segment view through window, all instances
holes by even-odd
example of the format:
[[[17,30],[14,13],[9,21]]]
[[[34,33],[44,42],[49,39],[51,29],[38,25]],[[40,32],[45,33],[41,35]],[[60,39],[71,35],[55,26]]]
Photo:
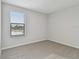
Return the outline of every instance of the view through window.
[[[10,14],[10,34],[11,36],[15,36],[24,35],[25,31],[24,16],[24,13],[19,12],[15,11],[11,11]]]

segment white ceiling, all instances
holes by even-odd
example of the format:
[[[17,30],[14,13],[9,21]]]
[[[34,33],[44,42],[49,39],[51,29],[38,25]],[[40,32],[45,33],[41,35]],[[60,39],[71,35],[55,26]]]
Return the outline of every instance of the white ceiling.
[[[44,13],[49,13],[54,12],[61,9],[71,7],[79,4],[79,0],[3,0],[3,2],[4,2],[15,5],[23,7],[29,9],[33,10]]]

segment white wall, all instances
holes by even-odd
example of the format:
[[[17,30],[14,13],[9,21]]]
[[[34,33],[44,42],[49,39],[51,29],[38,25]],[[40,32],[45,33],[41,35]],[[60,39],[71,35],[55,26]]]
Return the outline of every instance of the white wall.
[[[2,29],[3,27],[2,34],[2,48],[6,49],[7,48],[13,47],[24,44],[30,43],[34,41],[41,41],[46,39],[47,25],[47,16],[46,18],[47,15],[41,13],[35,12],[25,9],[24,9],[10,5],[6,4],[3,4],[2,8],[3,6],[2,10],[3,8],[3,12],[2,15],[3,13],[2,17],[3,15],[2,19],[3,17],[2,22],[2,26],[3,24]],[[26,23],[25,28],[26,32],[25,33],[25,38],[24,36],[20,37],[10,37],[10,30],[9,17],[9,11],[12,10],[18,10],[23,12],[27,14],[26,15],[25,25]]]
[[[49,26],[48,27],[49,35],[48,39],[52,41],[58,42],[64,44],[74,47],[79,48],[79,6],[75,7],[74,7],[59,11],[55,13],[52,13],[49,17]]]

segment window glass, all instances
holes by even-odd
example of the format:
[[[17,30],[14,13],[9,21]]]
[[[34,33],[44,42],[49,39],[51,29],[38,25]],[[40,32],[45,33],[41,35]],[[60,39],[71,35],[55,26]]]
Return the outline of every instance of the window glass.
[[[24,23],[24,13],[12,11],[11,13],[10,11],[10,23]]]
[[[17,36],[24,35],[25,31],[24,16],[24,13],[12,11],[10,13],[10,35],[13,36]]]

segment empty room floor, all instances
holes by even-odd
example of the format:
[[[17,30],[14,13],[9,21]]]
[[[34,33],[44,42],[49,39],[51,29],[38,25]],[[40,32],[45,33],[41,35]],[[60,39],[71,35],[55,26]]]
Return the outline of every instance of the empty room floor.
[[[18,47],[9,49],[2,51],[2,58],[5,59],[79,59],[79,49],[77,49],[63,45],[50,41],[46,40],[47,41],[43,41],[36,43],[30,44]]]

